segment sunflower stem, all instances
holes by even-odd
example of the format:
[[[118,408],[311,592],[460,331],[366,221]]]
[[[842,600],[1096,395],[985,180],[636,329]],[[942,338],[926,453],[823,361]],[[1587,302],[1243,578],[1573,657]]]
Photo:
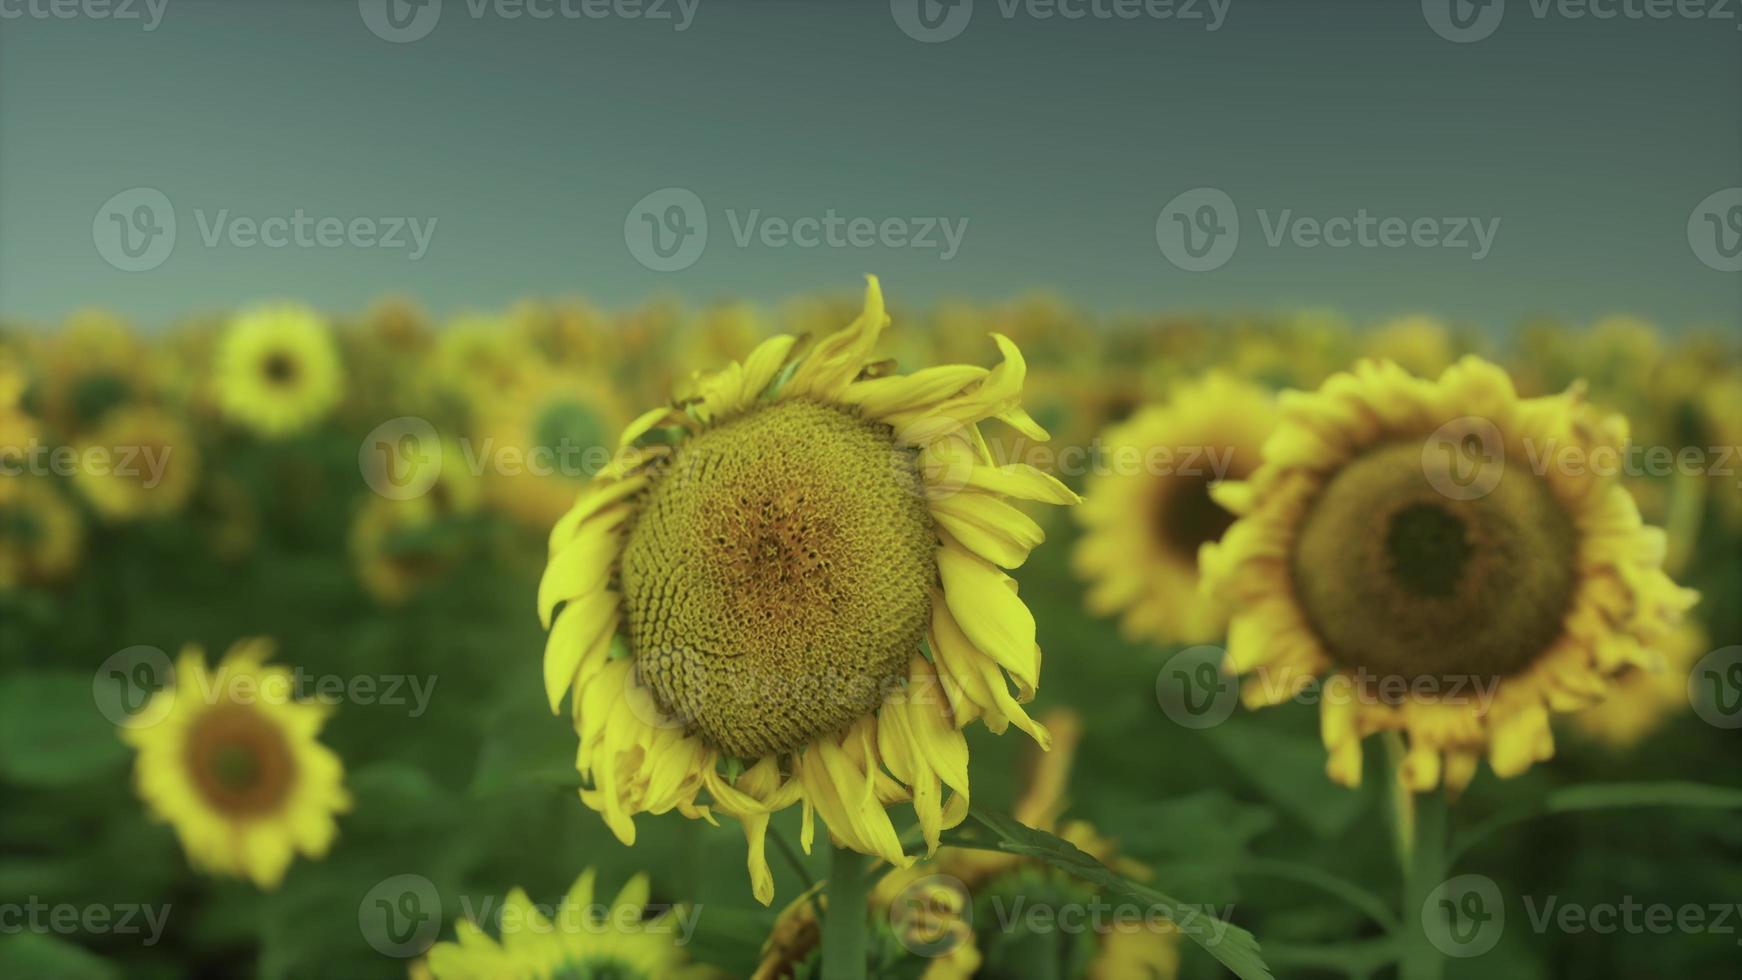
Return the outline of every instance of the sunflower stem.
[[[832,849],[830,876],[827,884],[828,902],[822,925],[822,980],[865,980],[868,946],[867,910],[868,888],[864,859],[854,851],[831,843]]]
[[[1400,870],[1407,874],[1413,863],[1417,827],[1414,795],[1399,777],[1406,749],[1401,734],[1391,731],[1384,734],[1387,765],[1387,784],[1390,790],[1389,803],[1394,842]]]
[[[1432,789],[1417,799],[1404,788],[1404,795],[1410,797],[1414,829],[1410,860],[1405,866],[1403,920],[1411,926],[1406,928],[1399,974],[1401,980],[1439,980],[1443,973],[1444,955],[1430,940],[1427,931],[1430,897],[1445,881],[1449,866],[1447,858],[1448,809],[1443,793]]]

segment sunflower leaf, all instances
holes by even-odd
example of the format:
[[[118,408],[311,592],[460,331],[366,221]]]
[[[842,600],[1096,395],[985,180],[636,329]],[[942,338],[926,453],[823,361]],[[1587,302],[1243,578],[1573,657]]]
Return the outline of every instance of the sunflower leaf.
[[[1023,824],[1013,818],[970,807],[970,821],[944,834],[944,843],[954,846],[994,851],[1040,860],[1076,877],[1105,889],[1108,893],[1161,911],[1177,928],[1236,975],[1247,980],[1272,980],[1272,975],[1262,959],[1258,943],[1251,933],[1212,914],[1207,908],[1181,902],[1153,888],[1117,874],[1067,840]]]
[[[1500,812],[1460,833],[1448,849],[1448,865],[1500,828],[1544,815],[1594,810],[1664,806],[1699,809],[1742,809],[1742,789],[1686,782],[1642,782],[1569,786],[1549,792],[1526,804]]]

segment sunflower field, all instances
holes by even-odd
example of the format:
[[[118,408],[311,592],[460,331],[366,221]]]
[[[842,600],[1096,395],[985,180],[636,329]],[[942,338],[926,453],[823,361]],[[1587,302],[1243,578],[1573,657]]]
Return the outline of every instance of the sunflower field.
[[[1742,943],[1742,348],[1736,337],[1619,318],[1483,329],[1422,317],[1359,323],[1328,313],[1098,315],[1054,295],[915,308],[874,276],[771,306],[654,302],[613,310],[566,298],[438,319],[401,299],[353,313],[278,301],[147,331],[103,310],[0,327],[0,976],[26,978],[794,978],[1735,977]]]

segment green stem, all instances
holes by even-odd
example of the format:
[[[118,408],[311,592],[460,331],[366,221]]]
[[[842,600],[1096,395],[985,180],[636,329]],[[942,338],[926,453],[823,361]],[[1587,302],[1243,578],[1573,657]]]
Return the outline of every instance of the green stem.
[[[826,914],[822,924],[822,980],[865,980],[868,946],[868,885],[863,858],[851,849],[832,845]]]
[[[1413,847],[1409,862],[1405,867],[1402,915],[1411,927],[1405,930],[1399,977],[1403,980],[1440,980],[1444,966],[1444,957],[1427,938],[1423,916],[1430,894],[1444,882],[1449,866],[1447,855],[1448,808],[1442,792],[1436,789],[1413,799],[1414,821]]]

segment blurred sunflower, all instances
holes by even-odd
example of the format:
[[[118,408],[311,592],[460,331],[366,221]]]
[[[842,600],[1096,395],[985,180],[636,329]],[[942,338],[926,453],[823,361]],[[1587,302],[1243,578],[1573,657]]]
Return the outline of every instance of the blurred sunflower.
[[[439,942],[427,953],[427,972],[436,980],[674,980],[712,975],[708,968],[691,965],[680,941],[678,909],[670,907],[651,915],[647,905],[650,892],[647,876],[637,874],[609,904],[594,901],[595,873],[590,867],[581,874],[562,901],[551,908],[555,918],[547,918],[518,887],[505,898],[500,919],[500,940],[493,940],[475,923],[464,918],[456,921],[456,942]]]
[[[1611,678],[1611,689],[1603,700],[1570,716],[1571,725],[1581,734],[1614,749],[1628,749],[1638,745],[1678,713],[1687,710],[1690,704],[1688,690],[1689,677],[1697,660],[1711,649],[1705,633],[1694,622],[1683,622],[1662,646],[1662,662],[1649,667],[1627,666]]]
[[[1321,700],[1321,729],[1332,779],[1351,787],[1361,781],[1362,737],[1382,729],[1406,732],[1409,746],[1398,773],[1403,784],[1420,792],[1443,782],[1454,793],[1470,782],[1484,749],[1496,775],[1513,777],[1554,752],[1548,713],[1584,707],[1606,693],[1609,677],[1627,666],[1647,667],[1696,596],[1663,574],[1664,534],[1643,525],[1632,497],[1619,482],[1588,463],[1626,443],[1626,422],[1593,411],[1576,388],[1561,395],[1520,400],[1502,369],[1470,356],[1433,381],[1414,378],[1393,363],[1364,361],[1313,393],[1284,396],[1282,421],[1251,480],[1219,487],[1215,498],[1241,517],[1202,557],[1207,589],[1232,606],[1227,662],[1247,678],[1242,697],[1252,706],[1283,702],[1319,673],[1337,675]]]
[[[477,478],[463,464],[460,446],[451,440],[443,440],[442,464],[438,476],[425,493],[405,500],[370,494],[358,508],[349,530],[349,545],[356,572],[367,593],[383,604],[396,605],[405,601],[423,587],[447,574],[463,560],[463,543],[454,520],[477,511],[482,497]]]
[[[810,847],[818,815],[838,845],[903,866],[910,864],[884,806],[911,798],[929,849],[966,814],[968,746],[960,729],[977,717],[997,732],[1013,722],[1043,743],[1048,735],[1021,708],[1037,685],[1041,658],[1033,618],[1000,567],[1018,567],[1043,536],[1005,497],[1071,504],[1077,498],[1059,482],[1026,465],[991,466],[977,424],[995,417],[1038,439],[1045,435],[1019,407],[1025,364],[1014,344],[994,334],[1004,359],[995,369],[953,365],[889,376],[871,352],[887,320],[878,281],[871,277],[861,317],[801,354],[794,336],[771,337],[742,362],[692,380],[673,405],[645,412],[622,434],[620,456],[594,478],[550,534],[551,557],[538,591],[539,615],[551,630],[543,666],[552,710],[572,686],[584,799],[627,845],[635,840],[634,813],[708,814],[698,795],[745,824],[754,894],[766,905],[774,894],[763,841],[771,812],[803,803],[802,844]]]
[[[84,536],[82,523],[74,506],[63,498],[49,479],[27,475],[0,476],[0,589],[9,590],[24,586],[50,585],[66,581],[78,565]]]
[[[227,418],[266,438],[278,438],[304,431],[328,416],[343,396],[344,373],[339,353],[329,329],[319,314],[305,307],[289,304],[258,307],[239,315],[229,326],[215,354],[215,386],[220,409]]]
[[[143,406],[118,408],[73,448],[79,463],[72,476],[73,483],[100,516],[115,522],[162,517],[181,511],[195,489],[200,469],[200,455],[192,434],[179,419],[158,408]]]
[[[1245,479],[1259,464],[1264,443],[1278,423],[1274,396],[1267,389],[1216,372],[1177,387],[1167,402],[1142,409],[1126,422],[1108,430],[1101,442],[1103,461],[1087,485],[1084,504],[1075,513],[1085,529],[1072,558],[1077,573],[1091,582],[1085,601],[1097,616],[1123,612],[1122,626],[1127,635],[1168,643],[1203,643],[1218,637],[1225,622],[1215,606],[1200,597],[1198,557],[1202,545],[1219,540],[1235,518],[1211,497],[1211,488],[1222,479]]]
[[[439,332],[433,358],[433,380],[440,389],[456,396],[469,407],[487,403],[523,384],[529,372],[541,362],[537,353],[506,319],[478,314],[463,314],[445,325]]]
[[[630,411],[607,380],[593,375],[542,368],[528,371],[515,385],[477,405],[478,427],[477,453],[485,454],[485,493],[496,506],[541,532],[556,522],[574,504],[576,495],[596,471],[609,462],[613,436],[631,420]]]
[[[1378,327],[1365,337],[1362,346],[1365,355],[1376,360],[1390,360],[1417,376],[1431,377],[1439,375],[1457,359],[1457,345],[1444,324],[1432,317],[1416,315],[1395,319]]]
[[[911,977],[915,980],[970,980],[983,964],[970,923],[971,910],[958,891],[941,882],[933,889],[920,868],[914,868],[915,881],[903,875],[898,888],[891,892],[887,886],[897,875],[886,875],[873,891],[867,911],[870,920],[865,973],[867,977]],[[781,911],[762,947],[761,958],[750,980],[813,980],[821,975],[821,927],[816,914],[820,908],[825,914],[830,901],[823,881],[805,891]],[[904,922],[897,923],[879,913],[898,898],[913,909]]]
[[[61,437],[73,437],[98,424],[111,409],[132,401],[151,390],[150,360],[128,323],[113,315],[98,310],[84,310],[71,314],[43,351],[41,415]]]
[[[928,980],[958,980],[982,974],[992,976],[1052,975],[1108,980],[1175,980],[1179,969],[1178,932],[1170,923],[1120,917],[1077,932],[1053,931],[1042,946],[1017,922],[1005,922],[996,909],[1018,907],[1093,909],[1109,902],[1095,888],[1035,859],[1005,853],[942,847],[933,861],[886,873],[875,887],[869,905],[873,921],[869,976],[915,976]],[[1050,753],[1032,753],[1024,791],[1014,811],[1021,822],[1059,835],[1122,874],[1143,881],[1153,876],[1146,867],[1119,856],[1117,845],[1080,819],[1060,823],[1081,730],[1080,720],[1068,711],[1053,711],[1042,719],[1055,738]],[[754,980],[781,980],[814,976],[821,944],[815,908],[827,909],[827,893],[807,893],[783,910],[764,946]],[[1036,962],[1037,949],[1057,960]]]
[[[137,718],[161,720],[122,729],[120,736],[138,751],[135,786],[156,817],[172,824],[193,866],[206,873],[248,878],[263,889],[276,889],[297,852],[313,858],[323,857],[337,834],[334,815],[350,808],[341,761],[316,738],[331,710],[327,705],[294,699],[295,679],[287,667],[266,664],[273,650],[269,640],[248,638],[232,646],[215,671],[209,670],[202,650],[186,647],[175,665],[174,685],[158,691]]]

